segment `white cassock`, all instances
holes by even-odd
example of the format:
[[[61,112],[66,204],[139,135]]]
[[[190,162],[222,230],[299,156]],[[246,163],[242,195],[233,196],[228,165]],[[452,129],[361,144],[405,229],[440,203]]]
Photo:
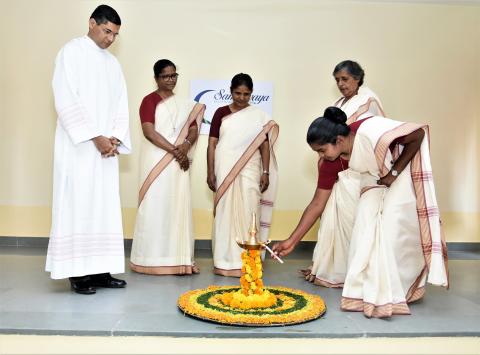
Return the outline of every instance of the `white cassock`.
[[[46,265],[46,271],[51,272],[51,279],[57,279],[109,272],[113,274],[124,272],[124,258],[123,235],[119,187],[119,162],[117,157],[103,158],[91,139],[97,136],[115,137],[123,143],[117,148],[120,154],[128,154],[131,149],[128,118],[128,105],[126,85],[120,65],[116,58],[106,50],[99,47],[87,36],[71,40],[62,48],[56,58],[54,77],[52,82],[56,109],[58,116],[54,152],[54,172],[52,222]]]

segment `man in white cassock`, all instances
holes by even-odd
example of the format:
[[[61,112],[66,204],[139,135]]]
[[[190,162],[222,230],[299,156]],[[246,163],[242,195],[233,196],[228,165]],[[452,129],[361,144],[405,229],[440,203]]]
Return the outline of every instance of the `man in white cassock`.
[[[124,273],[124,256],[123,235],[119,189],[119,167],[118,154],[128,154],[131,149],[129,130],[127,93],[125,81],[119,62],[107,49],[114,41],[119,32],[121,20],[117,12],[106,4],[95,9],[89,20],[89,30],[86,36],[74,39],[67,43],[57,55],[52,85],[58,118],[55,139],[52,223],[45,270],[50,272],[52,279],[69,278],[73,291],[83,294],[94,294],[97,287],[121,288],[126,286],[126,282],[112,277],[111,274]]]

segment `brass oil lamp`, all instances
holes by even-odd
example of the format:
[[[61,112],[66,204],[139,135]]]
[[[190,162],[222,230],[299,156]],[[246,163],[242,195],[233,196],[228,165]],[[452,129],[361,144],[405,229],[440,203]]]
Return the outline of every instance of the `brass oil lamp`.
[[[248,250],[259,250],[263,247],[261,246],[265,243],[261,243],[257,238],[257,236],[258,230],[256,224],[256,213],[252,211],[252,217],[250,226],[248,232],[248,239],[239,241],[241,240],[236,239],[237,244],[242,248]]]
[[[250,226],[248,232],[248,240],[242,240],[236,239],[237,244],[242,248],[246,250],[256,250],[265,249],[270,252],[273,258],[283,264],[284,262],[266,245],[270,243],[270,239],[265,242],[258,241],[257,235],[258,231],[256,223],[256,213],[252,211],[252,217]]]

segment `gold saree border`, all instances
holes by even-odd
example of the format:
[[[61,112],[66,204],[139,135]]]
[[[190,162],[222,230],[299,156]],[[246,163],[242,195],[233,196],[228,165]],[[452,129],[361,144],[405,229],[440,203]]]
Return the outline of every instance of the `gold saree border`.
[[[402,123],[402,124],[382,134],[378,140],[374,149],[377,163],[380,171],[385,176],[389,171],[388,167],[384,164],[387,153],[389,149],[390,144],[397,138],[407,135],[421,128],[425,128],[425,125],[414,123]]]
[[[130,269],[138,273],[146,274],[151,275],[186,275],[197,274],[200,272],[198,268],[195,264],[191,265],[162,266],[143,266],[135,264],[130,261]]]
[[[342,296],[341,305],[341,311],[351,311],[362,312],[368,317],[381,318],[385,318],[390,317],[393,315],[409,315],[411,314],[408,306],[406,302],[394,303],[389,303],[381,305],[376,305],[372,303],[365,302],[361,299],[350,298]]]
[[[138,205],[139,207],[144,198],[147,192],[151,185],[155,180],[174,158],[173,154],[167,152],[160,160],[152,169],[146,178],[141,187],[139,191]],[[174,144],[176,145],[181,142],[187,137],[189,128],[192,122],[195,121],[197,122],[198,131],[200,128],[201,120],[203,116],[205,109],[205,104],[196,103],[189,115],[187,120],[181,130],[181,131]]]
[[[359,117],[363,114],[369,111],[369,109],[372,104],[372,103],[376,103],[380,111],[381,116],[385,117],[385,114],[382,107],[376,98],[370,97],[365,104],[362,105],[347,119],[346,124],[348,125],[354,122],[356,122]]]
[[[322,286],[328,288],[343,288],[344,284],[345,283],[336,283],[330,282],[326,280],[320,278],[315,275],[310,275],[306,277],[307,281],[309,281],[313,283],[315,285]]]
[[[439,213],[438,206],[427,206],[426,189],[425,184],[434,179],[431,171],[423,171],[422,166],[421,147],[410,162],[411,177],[416,197],[417,213],[419,223],[421,244],[427,269],[430,267],[432,252],[441,253],[444,261],[447,278],[447,289],[449,284],[448,261],[447,249],[441,221],[439,226],[441,238],[440,246],[432,242],[431,222],[430,217],[439,217]],[[385,164],[385,158],[391,144],[395,139],[409,134],[419,129],[424,129],[426,133],[425,138],[429,140],[429,129],[428,125],[408,122],[400,125],[382,134],[378,140],[374,150],[378,168],[382,175],[386,175],[389,171]]]
[[[224,179],[221,184],[218,188],[214,200],[214,217],[216,214],[216,208],[220,200],[233,182],[240,172],[256,151],[265,140],[265,135],[267,135],[271,130],[272,132],[270,143],[272,145],[271,150],[273,152],[273,146],[278,136],[279,128],[278,124],[274,121],[270,119],[263,127],[263,128],[257,135],[247,148],[245,152],[241,156]],[[275,159],[275,157],[271,155],[270,159]]]
[[[213,270],[214,274],[230,277],[241,277],[241,269],[225,269],[214,267]]]
[[[390,303],[379,305],[363,301],[363,299],[350,298],[342,296],[341,303],[341,311],[350,311],[363,312],[368,318],[385,318],[390,317],[393,315],[410,315],[411,313],[408,304],[420,300],[425,295],[425,286],[416,288],[407,298],[406,301],[397,303]],[[419,277],[420,279],[423,275],[423,270]]]

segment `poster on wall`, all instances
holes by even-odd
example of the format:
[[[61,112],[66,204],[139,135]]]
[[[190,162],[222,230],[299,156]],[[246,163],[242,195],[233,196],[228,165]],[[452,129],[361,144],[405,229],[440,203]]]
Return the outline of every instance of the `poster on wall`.
[[[204,134],[208,135],[210,130],[210,123],[217,108],[228,105],[232,102],[230,90],[230,80],[191,80],[190,89],[190,97],[196,101],[206,105],[206,109],[203,121],[202,122],[200,134]],[[273,83],[266,81],[254,81],[254,88],[250,102],[251,105],[256,105],[267,113],[272,117],[272,105]]]

